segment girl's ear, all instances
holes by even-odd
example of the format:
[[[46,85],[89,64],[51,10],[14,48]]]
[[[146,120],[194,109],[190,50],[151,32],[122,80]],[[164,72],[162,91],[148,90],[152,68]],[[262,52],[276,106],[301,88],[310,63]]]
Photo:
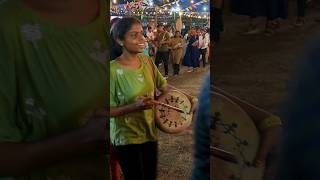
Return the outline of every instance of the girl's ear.
[[[117,39],[116,41],[122,48],[123,46],[123,42],[121,40]]]

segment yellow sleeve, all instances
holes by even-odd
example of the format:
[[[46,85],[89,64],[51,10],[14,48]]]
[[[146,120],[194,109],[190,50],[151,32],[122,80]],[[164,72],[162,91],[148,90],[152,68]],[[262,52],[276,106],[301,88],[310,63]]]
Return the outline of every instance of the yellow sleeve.
[[[116,89],[116,79],[115,74],[113,70],[113,65],[111,64],[115,62],[114,61],[110,63],[110,86],[109,93],[110,91],[109,95],[110,95],[109,99],[110,107],[117,107],[118,103],[117,104]]]

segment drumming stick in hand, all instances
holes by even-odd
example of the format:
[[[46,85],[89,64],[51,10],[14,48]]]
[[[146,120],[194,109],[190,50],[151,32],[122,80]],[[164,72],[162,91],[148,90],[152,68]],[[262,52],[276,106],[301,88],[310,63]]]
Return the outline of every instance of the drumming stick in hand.
[[[186,113],[183,109],[176,107],[163,103],[159,101],[153,100],[150,101],[156,105],[161,105],[175,110],[182,113]]]

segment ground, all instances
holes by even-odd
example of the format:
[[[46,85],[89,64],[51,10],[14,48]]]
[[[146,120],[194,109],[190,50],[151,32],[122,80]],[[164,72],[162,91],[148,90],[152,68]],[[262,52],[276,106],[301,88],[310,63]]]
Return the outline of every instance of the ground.
[[[281,21],[281,28],[272,36],[267,36],[262,33],[257,35],[246,36],[241,34],[246,28],[248,18],[232,14],[226,11],[224,15],[225,25],[225,31],[222,35],[221,43],[219,43],[214,52],[214,61],[211,70],[214,76],[214,81],[215,85],[255,105],[275,114],[279,115],[284,104],[289,89],[288,86],[292,76],[295,72],[298,62],[304,60],[298,57],[304,52],[307,42],[315,38],[315,34],[320,32],[320,23],[314,20],[320,17],[320,5],[315,3],[313,7],[307,9],[307,18],[305,26],[297,28],[292,25],[295,19],[295,1],[289,1],[289,19]],[[275,162],[271,160],[266,173],[266,179],[273,179],[275,171]],[[261,27],[264,27],[262,22]]]
[[[192,167],[193,155],[192,157],[193,149],[194,123],[192,123],[190,127],[186,130],[181,133],[172,135],[173,134],[167,134],[159,131],[159,151],[158,174],[158,180],[188,180],[191,175]],[[204,78],[209,71],[209,65],[205,68],[200,68],[195,72],[186,72],[187,68],[182,66],[181,75],[177,77],[170,76],[168,80],[169,84],[173,85],[178,88],[187,92],[194,96],[198,96],[201,89],[202,83]],[[163,70],[161,66],[160,68],[161,72]],[[172,71],[170,68],[169,70],[170,74]]]

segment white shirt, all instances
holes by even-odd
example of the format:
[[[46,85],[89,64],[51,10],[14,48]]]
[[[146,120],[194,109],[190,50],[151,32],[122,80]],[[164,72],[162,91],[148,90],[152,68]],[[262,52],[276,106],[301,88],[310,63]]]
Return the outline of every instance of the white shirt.
[[[199,36],[199,47],[200,49],[204,49],[208,48],[209,42],[209,34],[207,33],[203,36],[204,35]]]
[[[188,37],[188,33],[186,33],[184,37],[185,40],[186,38],[186,41]]]

